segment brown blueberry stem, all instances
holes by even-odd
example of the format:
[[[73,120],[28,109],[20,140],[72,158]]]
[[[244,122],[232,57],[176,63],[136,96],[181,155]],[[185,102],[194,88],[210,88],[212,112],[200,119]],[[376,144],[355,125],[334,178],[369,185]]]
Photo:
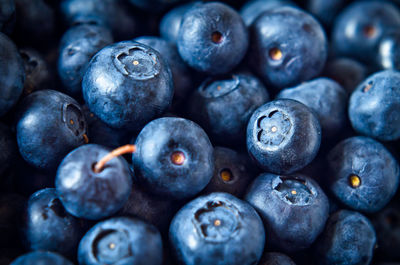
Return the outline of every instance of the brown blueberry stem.
[[[95,173],[97,173],[101,172],[104,168],[105,164],[114,158],[125,154],[131,154],[135,152],[136,151],[136,147],[137,146],[128,144],[117,148],[112,151],[105,156],[99,161],[95,164],[94,169],[93,169]]]

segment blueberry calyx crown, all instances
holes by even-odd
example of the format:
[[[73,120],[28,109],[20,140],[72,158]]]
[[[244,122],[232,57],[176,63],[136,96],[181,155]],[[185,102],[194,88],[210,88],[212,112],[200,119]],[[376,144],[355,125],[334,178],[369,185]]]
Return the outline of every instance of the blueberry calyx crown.
[[[70,103],[67,103],[63,105],[62,110],[62,120],[63,122],[72,133],[77,137],[83,138],[84,142],[88,144],[87,130],[86,125],[83,114],[79,107],[75,105]]]
[[[149,49],[139,46],[131,46],[125,48],[114,56],[114,64],[117,69],[123,74],[131,77],[136,80],[146,80],[151,79],[159,75],[160,71],[160,64],[157,55]]]
[[[235,75],[231,75],[227,76],[224,76],[217,79],[216,78],[212,78],[208,80],[200,87],[199,91],[203,97],[208,98],[215,98],[223,96],[239,88],[240,84],[240,78]]]
[[[305,180],[298,177],[292,176],[280,176],[274,180],[272,184],[273,185],[273,189],[278,196],[281,200],[288,204],[301,206],[310,205],[313,201],[317,194],[316,190]]]
[[[194,215],[193,222],[197,231],[198,235],[206,241],[218,243],[226,242],[232,237],[236,235],[240,229],[241,225],[241,218],[238,209],[233,205],[231,203],[217,200],[209,201],[201,208],[196,211]]]
[[[282,144],[290,133],[292,126],[291,122],[289,118],[286,114],[279,110],[271,110],[267,115],[263,115],[257,120],[255,134],[256,132],[256,138],[259,143],[264,146],[268,148],[276,148]]]
[[[128,232],[124,231],[125,230],[120,231],[112,229],[106,229],[100,233],[93,241],[92,248],[94,257],[101,263],[113,263],[117,261],[127,257],[132,256],[132,254],[128,244],[118,244],[118,242],[128,242]]]

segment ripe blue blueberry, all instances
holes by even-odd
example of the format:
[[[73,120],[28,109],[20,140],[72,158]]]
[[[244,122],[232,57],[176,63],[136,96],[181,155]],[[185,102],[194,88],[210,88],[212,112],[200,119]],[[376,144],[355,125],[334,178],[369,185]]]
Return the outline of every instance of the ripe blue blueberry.
[[[78,252],[78,258],[79,264],[92,265],[115,264],[138,264],[161,265],[162,261],[162,242],[160,232],[153,226],[135,218],[120,217],[116,217],[98,223],[87,232],[80,242]]]
[[[378,72],[370,76],[355,89],[350,98],[348,112],[351,123],[353,127],[357,132],[382,141],[392,141],[400,138],[400,72],[388,70],[386,71]]]
[[[149,192],[178,199],[188,198],[193,196],[200,192],[209,182],[213,175],[214,161],[213,148],[204,130],[192,121],[181,118],[168,117],[154,120],[145,126],[138,136],[135,143],[137,150],[132,157],[138,180]]]
[[[286,255],[282,253],[274,252],[266,252],[268,253],[264,253],[262,258],[259,263],[259,265],[296,265],[292,259]]]
[[[104,122],[110,126],[116,128],[131,130],[140,130],[146,123],[160,115],[169,107],[173,96],[173,82],[171,72],[169,67],[158,52],[147,46],[133,41],[124,41],[105,47],[92,58],[82,82],[83,94],[84,99],[90,110]]]
[[[262,14],[263,12],[280,7],[280,6],[289,5],[295,6],[295,5],[292,1],[288,0],[251,0],[246,2],[244,6],[241,8],[240,13],[245,23],[248,28],[254,22],[256,18]]]
[[[56,253],[50,252],[38,251],[34,251],[23,255],[14,260],[10,265],[32,265],[36,264],[45,265],[72,265],[74,264],[62,256]]]
[[[210,3],[196,4],[186,12],[182,20],[179,32],[177,44],[178,50],[183,60],[195,70],[209,74],[223,74],[229,72],[240,63],[246,53],[248,46],[248,36],[247,29],[240,15],[232,8],[224,4],[216,2]]]
[[[171,224],[169,232],[169,237],[173,251],[177,259],[180,263],[189,265],[200,264],[217,264],[223,261],[224,264],[257,264],[263,252],[265,239],[265,234],[262,222],[255,210],[247,203],[227,193],[212,193],[209,195],[199,197],[185,205],[175,216]]]
[[[256,178],[249,187],[245,198],[257,211],[263,220],[266,231],[267,239],[267,244],[280,249],[286,252],[294,252],[306,249],[313,243],[324,228],[327,219],[329,214],[329,203],[327,197],[317,183],[312,178],[298,174],[285,176],[266,173]]]
[[[16,128],[17,140],[20,153],[25,160],[33,166],[42,170],[52,171],[56,169],[58,165],[67,153],[79,146],[87,142],[87,124],[79,104],[72,98],[60,92],[52,90],[39,90],[24,98],[19,107],[16,122]]]
[[[247,149],[250,155],[257,163],[260,167],[269,172],[280,174],[288,174],[297,171],[304,167],[312,161],[318,152],[321,140],[321,129],[316,114],[303,104],[297,101],[289,99],[279,99],[267,103],[258,108],[251,117],[247,129]]]

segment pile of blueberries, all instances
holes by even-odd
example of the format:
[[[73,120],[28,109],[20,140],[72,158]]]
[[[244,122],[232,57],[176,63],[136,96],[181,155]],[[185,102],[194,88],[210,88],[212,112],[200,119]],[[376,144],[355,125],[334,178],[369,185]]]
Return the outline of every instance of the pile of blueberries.
[[[400,259],[400,135],[400,0],[242,0],[200,1],[178,0],[0,0],[0,264],[25,265],[257,265],[400,265]]]

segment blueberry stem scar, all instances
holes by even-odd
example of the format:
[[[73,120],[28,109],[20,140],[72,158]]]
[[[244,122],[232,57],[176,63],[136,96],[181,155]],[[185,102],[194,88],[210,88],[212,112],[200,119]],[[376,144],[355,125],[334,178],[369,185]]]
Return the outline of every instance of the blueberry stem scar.
[[[113,159],[113,158],[126,154],[130,153],[130,154],[135,152],[136,151],[136,147],[137,146],[128,144],[117,148],[112,151],[105,156],[99,161],[95,164],[94,169],[93,169],[95,173],[98,173],[102,171],[106,163]]]

